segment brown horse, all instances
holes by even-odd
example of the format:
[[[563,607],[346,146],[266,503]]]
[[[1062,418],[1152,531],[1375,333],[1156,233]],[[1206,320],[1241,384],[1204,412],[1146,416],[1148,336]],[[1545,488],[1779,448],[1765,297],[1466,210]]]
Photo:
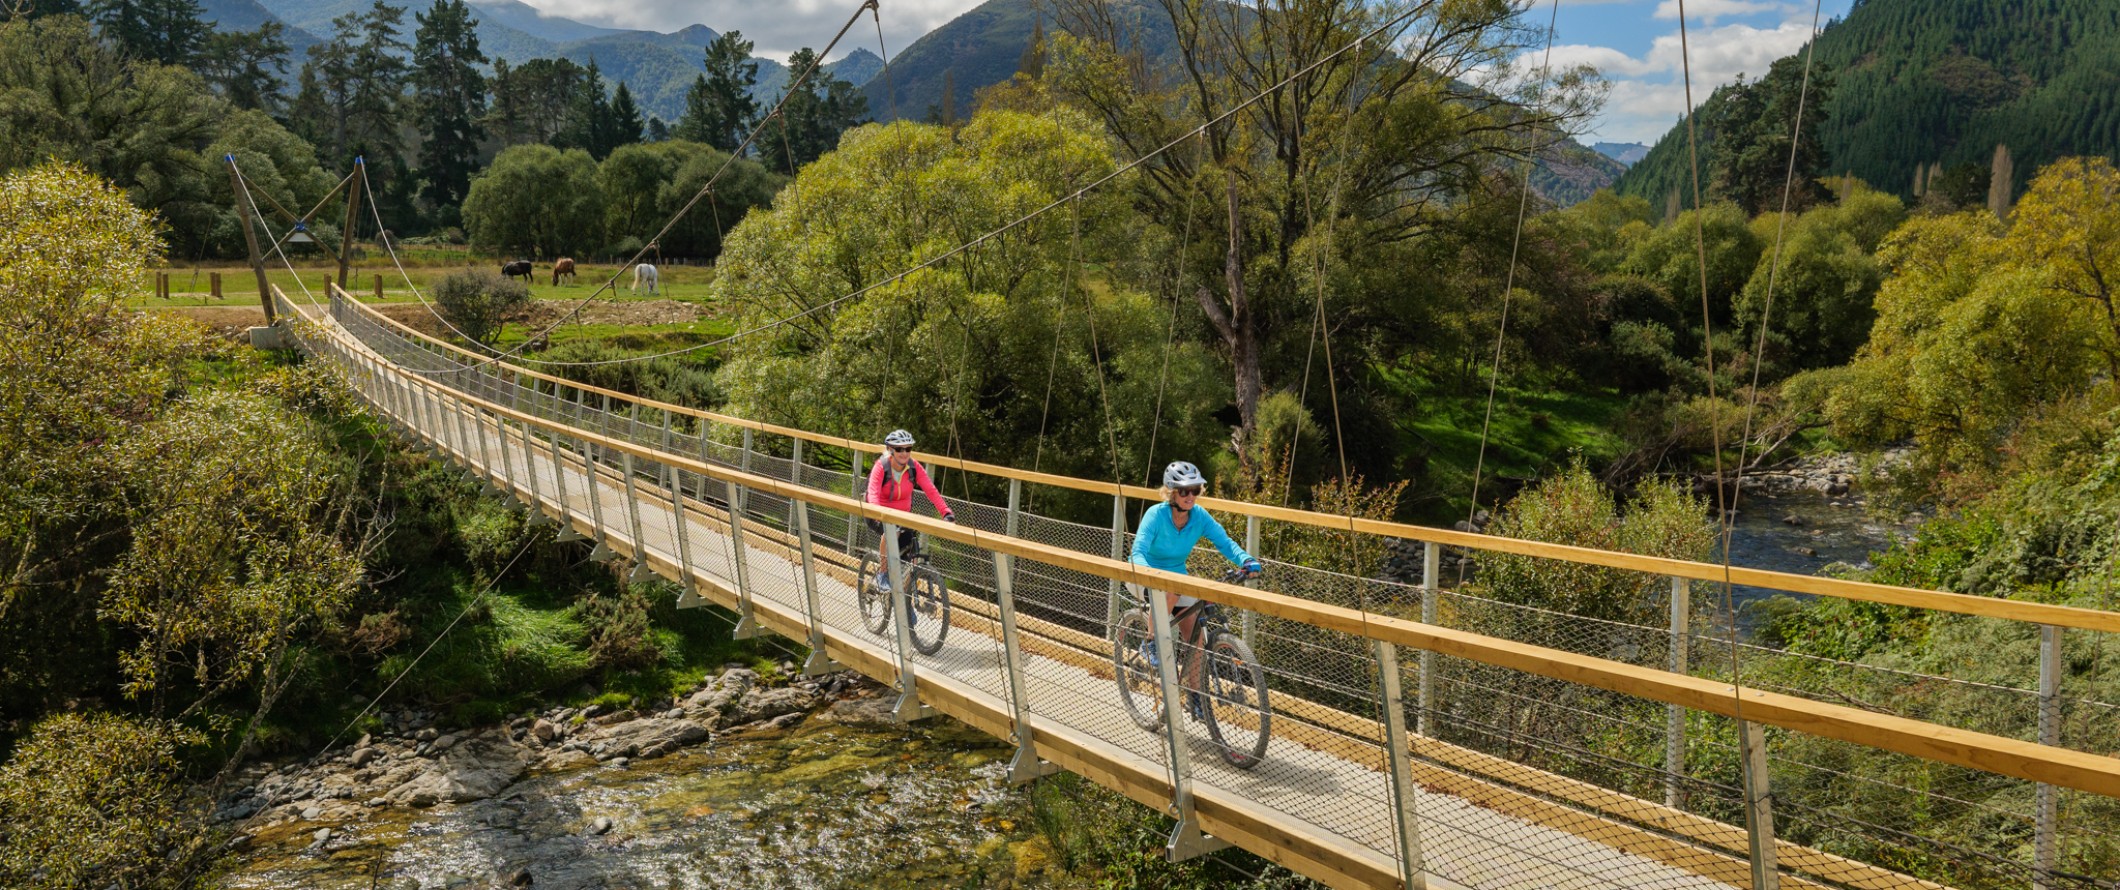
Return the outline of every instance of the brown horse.
[[[518,260],[505,263],[501,268],[501,274],[505,277],[512,278],[521,277],[527,285],[533,278],[533,267],[531,262]]]
[[[571,282],[576,276],[575,260],[568,257],[560,257],[555,261],[552,272],[552,282],[554,286],[559,285],[561,277],[566,276]]]

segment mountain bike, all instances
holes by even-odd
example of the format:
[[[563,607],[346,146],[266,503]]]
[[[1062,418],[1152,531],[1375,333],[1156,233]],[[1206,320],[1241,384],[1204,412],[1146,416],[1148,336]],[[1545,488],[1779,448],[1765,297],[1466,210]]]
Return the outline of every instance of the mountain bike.
[[[916,544],[910,548],[902,548],[900,556],[904,563],[901,575],[907,585],[906,599],[909,622],[908,631],[914,648],[922,654],[932,655],[939,651],[949,628],[951,601],[943,575],[931,566],[923,549]],[[864,624],[875,634],[886,635],[890,626],[892,593],[876,585],[875,572],[880,560],[878,548],[870,548],[864,552],[857,576],[857,599]]]
[[[1197,613],[1194,637],[1200,644],[1178,640],[1172,649],[1179,660],[1177,673],[1182,684],[1188,659],[1195,664],[1206,654],[1199,671],[1204,690],[1186,689],[1183,696],[1189,716],[1203,722],[1225,761],[1238,769],[1251,769],[1263,760],[1270,737],[1271,710],[1264,671],[1243,638],[1231,630],[1221,605],[1203,601],[1177,611],[1170,620],[1173,629],[1187,612]],[[1167,723],[1151,615],[1153,599],[1142,589],[1134,607],[1121,614],[1114,639],[1115,674],[1120,697],[1131,718],[1145,731],[1160,732]],[[1232,584],[1246,576],[1234,568],[1220,579]]]

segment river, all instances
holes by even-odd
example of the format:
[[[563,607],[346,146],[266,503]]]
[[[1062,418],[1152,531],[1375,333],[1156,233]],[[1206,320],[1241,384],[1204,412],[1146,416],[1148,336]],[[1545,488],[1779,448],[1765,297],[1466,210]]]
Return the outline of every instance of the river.
[[[816,723],[777,737],[727,739],[621,769],[603,766],[530,776],[493,799],[421,809],[382,807],[357,820],[329,826],[332,838],[320,847],[312,841],[319,823],[298,822],[263,830],[224,886],[232,888],[321,888],[325,890],[480,888],[528,884],[537,888],[781,888],[981,886],[995,869],[1014,872],[1016,859],[1035,861],[1044,842],[1030,827],[1023,800],[1001,780],[1009,748],[952,720],[936,719],[911,728]]]

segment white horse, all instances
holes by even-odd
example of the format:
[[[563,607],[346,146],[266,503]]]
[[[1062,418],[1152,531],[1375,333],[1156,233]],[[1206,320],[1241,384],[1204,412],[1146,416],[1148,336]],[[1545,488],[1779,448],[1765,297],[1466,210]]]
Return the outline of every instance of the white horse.
[[[646,263],[640,263],[634,267],[634,273],[632,282],[631,291],[637,293],[645,280],[649,294],[658,293],[659,281],[658,271],[654,265]]]

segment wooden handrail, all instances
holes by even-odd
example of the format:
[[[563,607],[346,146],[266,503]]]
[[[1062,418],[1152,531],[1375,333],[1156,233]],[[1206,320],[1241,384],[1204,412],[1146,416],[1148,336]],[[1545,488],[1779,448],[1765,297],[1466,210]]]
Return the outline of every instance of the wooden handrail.
[[[1797,574],[1635,554],[1338,515],[1204,496],[1199,502],[1215,511],[1324,528],[1429,542],[1446,546],[1548,559],[1713,582],[1761,587],[1791,592],[2087,630],[2120,632],[2120,613],[2082,608]],[[480,362],[500,365],[515,373],[702,420],[859,452],[881,454],[881,445],[784,427],[648,399],[493,360],[413,329],[332,287],[350,303],[400,331]],[[939,455],[924,456],[928,464],[1033,484],[1145,500],[1161,500],[1160,489],[1035,472]]]
[[[575,428],[440,385],[385,361],[383,369],[425,389],[522,424],[593,443],[612,452],[631,455],[748,488],[887,523],[974,547],[1111,579],[1133,582],[1314,626],[1660,702],[2016,778],[2120,798],[2120,759],[1903,718],[1391,617],[1169,572],[1036,542],[986,532],[674,454]],[[351,338],[341,328],[333,336]]]

